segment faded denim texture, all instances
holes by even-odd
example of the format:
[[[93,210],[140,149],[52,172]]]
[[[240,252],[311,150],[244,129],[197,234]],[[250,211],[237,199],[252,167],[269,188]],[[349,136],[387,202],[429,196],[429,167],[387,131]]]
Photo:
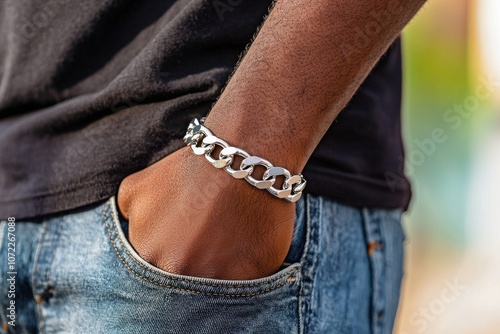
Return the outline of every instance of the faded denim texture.
[[[216,280],[170,274],[154,267],[141,259],[126,240],[127,222],[119,218],[114,198],[94,206],[41,221],[16,223],[17,254],[16,302],[17,310],[16,327],[9,327],[8,331],[0,329],[0,333],[218,333],[331,333],[380,334],[391,333],[398,302],[402,271],[404,235],[400,224],[401,210],[359,209],[339,204],[318,196],[307,195],[297,203],[296,222],[292,246],[282,269],[270,277],[245,281]],[[6,323],[7,289],[6,274],[7,270],[6,225],[4,220],[0,223],[1,321]]]

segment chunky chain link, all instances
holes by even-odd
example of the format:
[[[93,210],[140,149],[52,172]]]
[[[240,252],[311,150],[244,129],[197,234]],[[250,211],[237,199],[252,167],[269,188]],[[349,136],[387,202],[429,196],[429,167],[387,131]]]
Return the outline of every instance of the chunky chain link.
[[[252,156],[244,150],[231,146],[223,140],[217,137],[207,128],[203,125],[204,119],[199,120],[195,118],[189,124],[186,134],[183,139],[186,145],[190,146],[194,154],[199,155],[204,155],[207,160],[215,167],[219,169],[223,169],[236,179],[244,179],[250,184],[259,189],[265,189],[274,196],[284,199],[290,202],[295,202],[299,200],[306,185],[306,181],[302,175],[293,175],[285,168],[273,166],[270,162],[262,158],[256,156]],[[252,175],[255,166],[264,166],[266,169],[261,179],[257,179]],[[233,168],[233,164],[235,156],[240,156],[243,160],[238,168]],[[274,187],[277,178],[281,176],[285,179],[280,188]],[[212,153],[217,146],[223,149],[219,153],[218,159],[213,157]]]

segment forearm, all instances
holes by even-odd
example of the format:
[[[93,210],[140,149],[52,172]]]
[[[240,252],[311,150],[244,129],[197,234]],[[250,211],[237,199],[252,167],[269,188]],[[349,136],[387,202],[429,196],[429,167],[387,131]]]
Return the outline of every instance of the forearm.
[[[296,0],[292,1],[278,0],[275,6],[207,119],[205,124],[229,143],[242,148],[254,155],[269,159],[273,164],[285,167],[294,173],[300,172],[322,137],[334,119],[349,100],[381,56],[426,0],[360,0],[316,1]],[[360,47],[355,31],[374,29],[369,41]],[[383,27],[374,19],[373,13],[389,13]]]

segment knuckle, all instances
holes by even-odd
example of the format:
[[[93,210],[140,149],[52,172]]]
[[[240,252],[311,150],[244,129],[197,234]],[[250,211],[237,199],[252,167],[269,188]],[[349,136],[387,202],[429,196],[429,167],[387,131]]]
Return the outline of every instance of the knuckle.
[[[131,175],[122,180],[119,186],[117,194],[117,200],[118,208],[123,217],[128,220],[130,215],[130,209],[133,196],[135,189],[135,175]]]

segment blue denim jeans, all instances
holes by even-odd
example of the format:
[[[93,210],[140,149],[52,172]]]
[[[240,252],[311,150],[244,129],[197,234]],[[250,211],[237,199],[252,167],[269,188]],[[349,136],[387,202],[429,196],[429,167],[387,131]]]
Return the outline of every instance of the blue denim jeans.
[[[16,222],[15,327],[8,325],[9,317],[7,292],[12,282],[7,274],[7,221],[0,222],[0,296],[2,328],[0,333],[270,333],[371,333],[376,334],[391,333],[398,303],[402,269],[404,235],[400,224],[401,210],[360,209],[342,205],[324,198],[309,195],[297,202],[296,221],[292,245],[286,260],[279,272],[271,276],[259,279],[242,281],[220,280],[176,275],[161,270],[141,259],[127,241],[127,222],[119,218],[114,197],[102,203],[76,211],[38,221]]]

